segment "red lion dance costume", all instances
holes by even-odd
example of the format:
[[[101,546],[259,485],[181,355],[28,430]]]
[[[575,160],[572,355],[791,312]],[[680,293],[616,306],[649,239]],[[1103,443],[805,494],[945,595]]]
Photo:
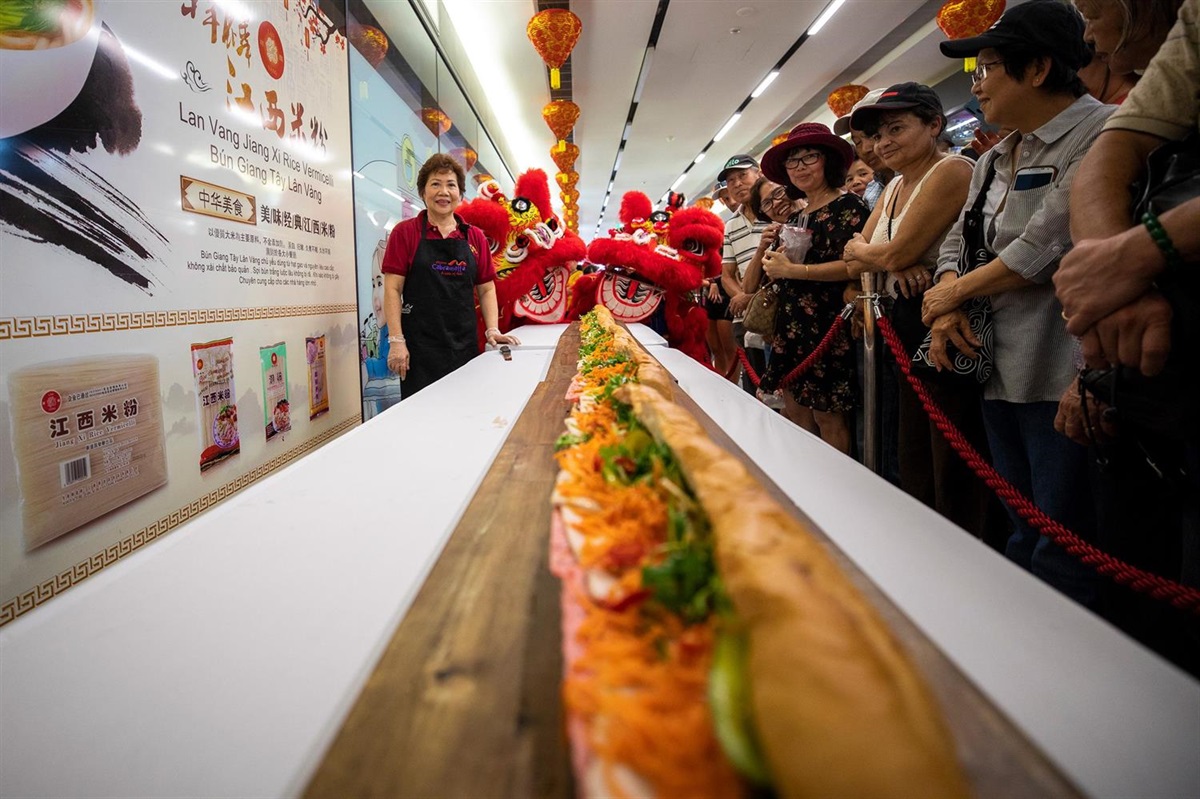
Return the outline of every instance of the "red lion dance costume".
[[[496,283],[499,328],[503,333],[525,323],[550,324],[565,321],[568,297],[569,262],[584,260],[587,247],[578,235],[568,230],[552,210],[548,180],[545,171],[532,168],[518,177],[512,199],[504,195],[495,181],[488,181],[480,187],[480,197],[462,204],[457,212],[466,222],[482,229],[488,239],[497,276]],[[480,318],[481,341],[483,324]]]
[[[605,305],[617,320],[626,323],[645,322],[662,306],[668,345],[711,367],[705,336],[708,325],[707,316],[692,297],[706,276],[712,277],[720,274],[724,226],[719,217],[699,207],[676,210],[682,202],[682,196],[672,195],[666,211],[652,212],[651,200],[640,191],[624,194],[619,216],[624,227],[611,231],[611,238],[594,239],[588,248],[588,261],[606,266],[604,271],[580,277],[572,288],[569,318],[577,318],[598,303]]]

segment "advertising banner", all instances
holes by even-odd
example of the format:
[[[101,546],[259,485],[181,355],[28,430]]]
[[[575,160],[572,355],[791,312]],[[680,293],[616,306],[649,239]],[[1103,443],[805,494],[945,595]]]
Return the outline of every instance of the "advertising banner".
[[[0,625],[18,616],[360,421],[361,403],[346,39],[337,30],[342,4],[303,0],[5,0],[0,18],[0,465]],[[286,354],[315,349],[306,369],[286,370]],[[290,398],[310,397],[310,414],[290,414]]]

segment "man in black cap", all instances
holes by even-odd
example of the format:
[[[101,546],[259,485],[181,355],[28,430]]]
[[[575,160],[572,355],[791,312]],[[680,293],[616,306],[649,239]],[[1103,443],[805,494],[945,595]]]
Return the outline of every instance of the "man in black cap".
[[[733,335],[737,345],[745,350],[751,366],[760,375],[765,368],[765,354],[761,340],[746,346],[746,334],[741,321],[750,298],[741,288],[742,278],[759,244],[762,232],[768,224],[757,220],[749,206],[751,190],[761,175],[759,162],[745,153],[728,158],[717,179],[726,183],[729,199],[738,204],[738,209],[726,223],[723,249],[721,286],[729,297],[729,308],[733,324]],[[736,356],[725,375],[733,381],[740,371]],[[755,394],[756,389],[745,376],[741,384],[748,393]]]
[[[981,343],[968,324],[962,304],[980,296],[990,298],[993,371],[984,386],[983,417],[995,468],[1011,483],[1027,494],[1041,510],[1085,539],[1094,539],[1095,519],[1089,498],[1088,451],[1053,430],[1060,396],[1076,377],[1077,344],[1066,330],[1051,280],[1063,255],[1072,248],[1067,216],[1073,175],[1113,108],[1086,94],[1076,71],[1091,59],[1083,39],[1084,21],[1072,5],[1054,0],[1031,0],[1008,10],[994,26],[979,36],[940,43],[943,54],[956,58],[977,56],[972,90],[989,124],[1014,130],[980,158],[974,170],[965,207],[980,209],[985,263],[958,273],[964,226],[962,215],[951,229],[939,254],[935,286],[924,295],[922,320],[933,329],[931,355],[940,368],[955,368],[946,344],[953,338],[972,356]],[[1098,584],[1095,570],[1073,557],[1010,510],[1013,531],[1005,550],[1009,558],[1085,605],[1095,606]]]

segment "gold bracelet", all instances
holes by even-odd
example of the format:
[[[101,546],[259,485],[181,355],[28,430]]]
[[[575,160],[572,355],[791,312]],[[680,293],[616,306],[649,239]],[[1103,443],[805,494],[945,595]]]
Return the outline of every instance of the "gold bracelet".
[[[805,280],[810,280],[810,265],[804,263],[805,271]]]

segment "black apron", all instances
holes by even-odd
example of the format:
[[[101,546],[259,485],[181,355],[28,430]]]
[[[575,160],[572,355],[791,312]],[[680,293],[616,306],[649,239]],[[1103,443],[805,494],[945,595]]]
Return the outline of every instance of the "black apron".
[[[477,264],[467,239],[468,225],[459,225],[462,238],[428,238],[428,219],[423,214],[420,220],[421,236],[403,287],[402,328],[411,357],[407,376],[401,381],[403,399],[462,366],[479,354],[474,295]]]

